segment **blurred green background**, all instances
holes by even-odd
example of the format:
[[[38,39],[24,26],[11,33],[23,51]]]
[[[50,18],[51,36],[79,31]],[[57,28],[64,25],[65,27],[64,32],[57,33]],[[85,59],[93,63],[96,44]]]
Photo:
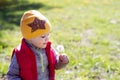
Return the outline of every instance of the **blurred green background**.
[[[53,42],[53,46],[56,48],[57,45],[64,45],[65,49],[65,53],[69,56],[70,61],[69,65],[65,68],[61,70],[56,71],[56,80],[120,80],[120,26],[120,0],[0,0],[0,77],[2,78],[6,73],[8,69],[8,67],[10,63],[10,59],[13,48],[17,46],[19,44],[22,37],[20,31],[20,20],[23,13],[28,10],[34,9],[39,11],[49,19],[52,25],[51,40]]]

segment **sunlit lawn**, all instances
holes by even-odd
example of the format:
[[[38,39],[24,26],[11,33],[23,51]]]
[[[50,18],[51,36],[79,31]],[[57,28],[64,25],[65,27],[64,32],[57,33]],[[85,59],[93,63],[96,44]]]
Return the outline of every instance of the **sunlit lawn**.
[[[50,21],[52,25],[51,38],[52,43],[53,41],[53,46],[56,48],[57,45],[64,45],[66,54],[69,56],[70,61],[69,65],[65,68],[61,70],[56,71],[56,80],[119,80],[120,78],[120,48],[119,50],[120,44],[120,14],[120,9],[119,11],[120,4],[119,6],[120,2],[119,0],[51,0],[45,0],[41,1],[32,1],[35,2],[44,4],[44,6],[40,8],[36,9],[38,10],[45,15],[47,16]],[[10,24],[10,23],[6,25],[5,25],[10,27],[14,26],[15,27],[13,30],[9,29],[4,29],[0,30],[0,60],[0,73],[1,75],[6,73],[8,65],[9,65],[9,60],[13,47],[18,46],[16,45],[20,42],[21,36],[18,25]],[[14,13],[22,15],[22,13],[26,10],[17,11],[17,10],[13,12]],[[10,14],[12,14],[13,13],[11,11]]]

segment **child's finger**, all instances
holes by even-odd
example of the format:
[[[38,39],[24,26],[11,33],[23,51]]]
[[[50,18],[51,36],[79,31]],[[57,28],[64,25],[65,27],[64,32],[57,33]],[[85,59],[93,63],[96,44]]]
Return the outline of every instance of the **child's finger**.
[[[64,63],[68,63],[69,61],[67,56],[65,55],[60,55],[59,57],[60,61]]]

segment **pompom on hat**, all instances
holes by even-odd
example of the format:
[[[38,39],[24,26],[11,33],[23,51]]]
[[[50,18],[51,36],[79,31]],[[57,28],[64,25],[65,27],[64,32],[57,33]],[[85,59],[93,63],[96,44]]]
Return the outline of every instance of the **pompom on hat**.
[[[36,37],[41,36],[45,34],[50,32],[50,29],[51,25],[48,19],[39,12],[35,10],[28,10],[30,11],[26,11],[23,15],[21,19],[20,25],[21,29],[21,31],[23,38],[28,39],[28,40]]]

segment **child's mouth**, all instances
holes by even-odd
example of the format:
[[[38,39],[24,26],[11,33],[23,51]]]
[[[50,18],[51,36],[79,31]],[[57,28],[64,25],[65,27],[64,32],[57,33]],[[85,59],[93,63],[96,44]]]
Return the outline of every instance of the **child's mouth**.
[[[47,45],[47,43],[42,43],[45,45]]]

